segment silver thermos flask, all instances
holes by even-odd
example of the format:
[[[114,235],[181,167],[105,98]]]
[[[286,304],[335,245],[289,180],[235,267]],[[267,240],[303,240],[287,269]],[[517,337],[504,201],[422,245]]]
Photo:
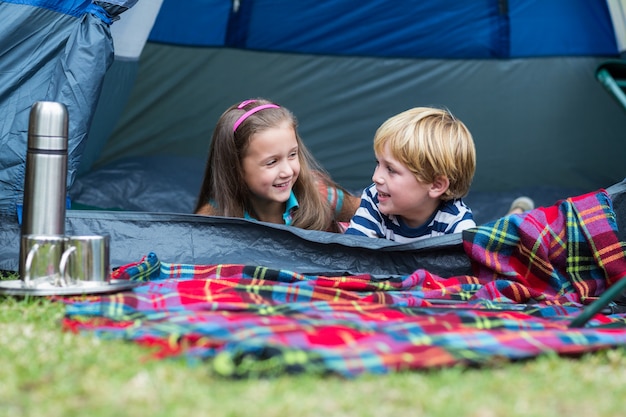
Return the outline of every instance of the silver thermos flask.
[[[66,106],[59,102],[40,101],[33,103],[30,113],[24,189],[22,229],[22,235],[31,234],[51,236],[61,236],[65,234],[66,198],[66,187],[68,164],[68,114]]]

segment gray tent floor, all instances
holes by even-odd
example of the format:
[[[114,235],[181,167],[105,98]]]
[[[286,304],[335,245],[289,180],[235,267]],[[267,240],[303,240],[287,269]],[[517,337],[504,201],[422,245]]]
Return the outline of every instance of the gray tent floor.
[[[153,156],[121,159],[78,178],[69,192],[74,207],[149,212],[192,213],[204,171],[205,159],[197,157]],[[567,188],[552,186],[537,186],[501,191],[471,191],[464,201],[472,208],[476,222],[482,225],[505,215],[514,199],[523,195],[533,198],[536,207],[552,205],[560,199],[583,194],[594,190]],[[361,190],[351,190],[358,195]]]

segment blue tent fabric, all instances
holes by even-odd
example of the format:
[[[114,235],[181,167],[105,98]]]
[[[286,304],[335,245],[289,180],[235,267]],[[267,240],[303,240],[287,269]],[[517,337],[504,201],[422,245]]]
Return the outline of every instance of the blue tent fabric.
[[[374,157],[371,144],[376,128],[388,117],[412,107],[426,105],[447,107],[472,130],[477,145],[478,169],[471,189],[478,191],[500,191],[516,187],[557,186],[589,191],[624,178],[617,156],[626,151],[626,143],[621,140],[626,120],[594,79],[595,68],[606,59],[619,57],[618,32],[613,25],[615,1],[561,0],[485,0],[460,2],[452,0],[394,2],[383,0],[356,2],[352,0],[319,1],[255,0],[226,2],[219,0],[164,0],[137,67],[116,60],[109,74],[120,88],[118,73],[136,74],[123,109],[120,92],[104,90],[80,171],[84,176],[124,158],[169,155],[197,158],[200,165],[206,157],[212,129],[224,108],[247,97],[265,96],[293,110],[300,122],[300,133],[310,150],[337,181],[353,191],[369,186]]]
[[[357,3],[345,0],[334,3],[307,0],[305,8],[311,12],[303,15],[301,3],[292,2],[283,4],[279,13],[272,12],[269,0],[257,2],[250,24],[246,47],[259,50],[275,50],[278,44],[282,52],[297,52],[318,54],[402,57],[457,58],[498,58],[508,56],[508,44],[500,41],[502,32],[507,32],[507,15],[500,12],[497,1],[484,1],[460,2],[452,0],[432,2],[390,2],[382,0]],[[283,30],[281,23],[288,19],[292,22],[288,30]]]
[[[53,101],[62,103],[67,107],[69,116],[68,167],[67,184],[69,188],[74,182],[95,108],[99,99],[103,78],[113,59],[113,49],[109,25],[116,17],[134,4],[137,0],[94,3],[90,1],[21,0],[17,1],[0,1],[0,18],[2,25],[0,32],[0,107],[0,147],[3,151],[0,168],[0,213],[16,213],[22,204],[29,116],[32,105],[38,101]]]
[[[619,54],[611,18],[606,1],[568,0],[555,0],[551,1],[537,0],[511,2],[511,57],[572,56],[614,56]]]
[[[529,0],[516,2],[487,0],[461,2],[454,0],[391,2],[387,0],[371,0],[363,3],[350,0],[336,0],[330,3],[311,0],[290,1],[272,0],[240,1],[237,9],[231,9],[231,3],[217,0],[189,0],[183,3],[165,0],[150,37],[150,41],[189,46],[222,46],[266,51],[331,55],[424,58],[450,58],[493,59],[537,56],[593,56],[614,55],[618,53],[609,11],[606,2],[582,0]]]
[[[90,2],[67,2],[64,9],[58,3],[53,11],[51,2],[0,2],[0,18],[4,29],[0,33],[0,74],[4,74],[0,83],[0,113],[2,117],[0,132],[0,147],[3,151],[0,175],[0,212],[15,212],[22,200],[23,192],[28,123],[31,105],[37,101],[57,101],[66,105],[69,115],[68,186],[73,183],[93,110],[98,100],[102,78],[113,58],[113,52],[107,23],[90,12],[94,10]]]

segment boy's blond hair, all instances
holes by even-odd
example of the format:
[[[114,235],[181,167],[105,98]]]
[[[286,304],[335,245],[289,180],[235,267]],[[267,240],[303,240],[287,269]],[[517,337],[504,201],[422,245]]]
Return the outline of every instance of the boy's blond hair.
[[[398,114],[390,118],[381,125],[376,132],[374,140],[374,149],[375,153],[381,153],[387,145],[392,156],[404,165],[416,176],[417,180],[423,183],[433,183],[437,177],[444,176],[449,179],[449,189],[441,196],[441,200],[448,200],[464,197],[469,191],[474,174],[476,164],[475,147],[472,136],[468,128],[447,110],[428,107],[417,107]]]

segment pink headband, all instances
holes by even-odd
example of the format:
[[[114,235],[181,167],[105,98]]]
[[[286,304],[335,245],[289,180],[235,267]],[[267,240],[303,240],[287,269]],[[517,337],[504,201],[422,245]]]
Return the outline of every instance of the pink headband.
[[[280,108],[280,106],[273,104],[265,104],[253,108],[244,113],[243,115],[238,118],[233,127],[233,132],[235,132],[241,123],[247,119],[251,115],[261,110],[268,108]],[[240,109],[249,104],[258,100],[245,100],[236,108]]]

